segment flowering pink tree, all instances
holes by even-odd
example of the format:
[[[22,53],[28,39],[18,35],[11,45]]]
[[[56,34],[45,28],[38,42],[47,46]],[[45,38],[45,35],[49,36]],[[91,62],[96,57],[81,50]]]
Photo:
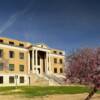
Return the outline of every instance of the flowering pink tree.
[[[75,52],[68,57],[70,58],[66,60],[69,60],[69,64],[66,70],[66,77],[69,81],[70,80],[71,83],[75,83],[84,84],[92,87],[93,89],[89,94],[85,100],[90,100],[90,99],[99,88],[100,90],[100,48],[95,49],[85,48],[84,49],[80,49]]]

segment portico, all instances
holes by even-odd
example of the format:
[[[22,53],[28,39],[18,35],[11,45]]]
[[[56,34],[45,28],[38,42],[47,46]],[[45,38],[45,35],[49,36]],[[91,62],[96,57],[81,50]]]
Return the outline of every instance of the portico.
[[[32,61],[30,61],[31,63],[31,68],[32,72],[40,76],[43,76],[45,74],[49,74],[50,72],[50,62],[49,58],[50,60],[49,55],[49,49],[43,48],[38,47],[40,46],[34,46],[36,47],[32,47],[32,52],[31,50],[32,56],[30,60]]]

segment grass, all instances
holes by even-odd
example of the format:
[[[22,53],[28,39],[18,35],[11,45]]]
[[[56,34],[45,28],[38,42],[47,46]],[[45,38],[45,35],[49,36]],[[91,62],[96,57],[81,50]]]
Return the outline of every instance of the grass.
[[[82,93],[89,92],[89,89],[88,89],[84,87],[30,87],[28,88],[22,88],[24,89],[24,93],[28,96],[32,97],[33,96],[42,96],[56,94],[73,94]]]
[[[90,89],[86,87],[76,86],[61,86],[63,87],[55,86],[57,87],[51,86],[44,87],[34,86],[29,86],[31,87],[26,86],[24,87],[17,87],[17,89],[14,87],[0,87],[0,93],[3,93],[5,95],[9,94],[14,95],[15,94],[22,95],[30,97],[39,96],[43,96],[55,94],[74,94],[85,93],[90,91]],[[13,90],[19,90],[21,91],[16,91],[16,92]]]

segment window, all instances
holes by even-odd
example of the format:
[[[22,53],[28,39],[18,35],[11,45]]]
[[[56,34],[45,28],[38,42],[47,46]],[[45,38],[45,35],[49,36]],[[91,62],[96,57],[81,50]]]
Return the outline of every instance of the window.
[[[62,59],[60,59],[59,62],[61,65],[63,63]]]
[[[13,44],[15,43],[10,41],[9,44],[11,45],[15,45]]]
[[[9,71],[14,71],[14,64],[9,64]]]
[[[9,51],[9,56],[10,58],[14,58],[14,51]]]
[[[57,63],[57,59],[55,57],[54,59],[54,63]]]
[[[24,71],[24,65],[19,65],[19,69],[20,71]]]
[[[53,51],[55,55],[56,53],[57,55],[57,51]]]
[[[0,43],[3,43],[3,41],[4,40],[0,39]]]
[[[0,70],[3,70],[3,63],[0,63]]]
[[[61,55],[64,53],[60,52],[58,53]]]
[[[0,49],[0,57],[3,57],[3,51],[4,50]]]
[[[24,59],[24,53],[19,53],[19,55],[20,59]]]
[[[20,77],[20,83],[24,83],[24,77]]]
[[[63,71],[61,67],[60,69],[60,73],[63,73]]]
[[[14,76],[10,76],[9,79],[9,83],[14,83]]]
[[[20,47],[24,47],[24,44],[20,43],[19,45]]]
[[[0,84],[3,84],[3,76],[0,76]]]
[[[54,68],[54,73],[57,73],[57,68]]]

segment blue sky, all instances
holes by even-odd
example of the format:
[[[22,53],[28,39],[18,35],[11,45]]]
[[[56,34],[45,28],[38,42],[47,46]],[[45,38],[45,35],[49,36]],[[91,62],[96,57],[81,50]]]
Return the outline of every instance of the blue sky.
[[[100,45],[100,0],[0,0],[0,36],[12,38],[20,40],[29,41],[33,43],[44,43],[50,46],[55,48],[62,49],[66,50],[68,52],[76,48],[87,47],[99,47]]]

